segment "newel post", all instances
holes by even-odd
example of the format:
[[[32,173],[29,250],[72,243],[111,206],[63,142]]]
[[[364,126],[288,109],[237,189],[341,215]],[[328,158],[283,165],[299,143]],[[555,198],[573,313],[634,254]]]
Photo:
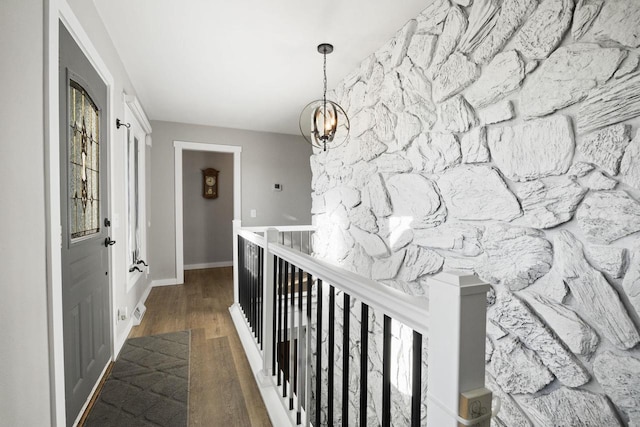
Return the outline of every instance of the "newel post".
[[[491,412],[491,396],[484,387],[485,381],[486,300],[486,294],[490,287],[475,275],[463,272],[443,272],[429,279],[429,306],[430,320],[428,350],[428,425],[442,427],[458,427],[458,422],[455,416],[458,415],[465,419],[474,419]],[[474,403],[477,408],[480,403],[482,411],[470,417],[464,404]],[[474,396],[473,400],[462,398],[462,392],[467,396]],[[489,419],[477,426],[489,426]]]
[[[241,227],[241,220],[234,219],[232,220],[233,234],[233,240],[232,244],[233,248],[233,273],[234,295],[234,305],[239,306],[239,271],[238,244],[238,232]]]
[[[265,245],[264,250],[263,275],[263,321],[263,376],[270,377],[273,363],[273,353],[274,331],[273,327],[274,311],[274,287],[275,289],[274,277],[275,267],[274,258],[270,251],[270,244],[277,243],[278,237],[278,231],[274,228],[269,228],[265,231],[264,238]]]

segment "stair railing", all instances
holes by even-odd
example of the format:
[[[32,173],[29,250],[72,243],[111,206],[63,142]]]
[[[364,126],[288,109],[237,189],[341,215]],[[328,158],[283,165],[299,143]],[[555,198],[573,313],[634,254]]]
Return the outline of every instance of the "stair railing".
[[[307,233],[309,249],[312,245],[313,226],[241,228],[239,222],[234,222],[234,268],[235,302],[230,311],[274,425],[358,425],[365,426],[371,424],[452,427],[460,425],[488,426],[491,413],[491,395],[484,387],[486,296],[489,287],[474,275],[458,272],[439,273],[428,280],[428,298],[417,298],[333,265],[293,248],[294,244],[282,245],[284,233]]]

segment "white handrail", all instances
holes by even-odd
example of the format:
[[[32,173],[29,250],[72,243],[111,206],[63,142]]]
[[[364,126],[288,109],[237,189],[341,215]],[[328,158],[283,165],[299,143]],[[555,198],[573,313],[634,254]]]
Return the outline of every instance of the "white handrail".
[[[296,232],[311,231],[315,231],[316,227],[312,225],[292,225],[288,226],[261,226],[247,227],[243,227],[240,229],[252,232],[258,232],[262,233],[271,228],[275,229],[279,232]]]
[[[429,315],[427,301],[416,298],[372,280],[368,279],[349,271],[279,244],[273,243],[268,246],[270,252],[293,264],[316,277],[328,282],[337,289],[345,292],[353,297],[424,335],[428,334],[429,326]]]
[[[243,228],[239,230],[238,230],[237,234],[242,237],[246,240],[259,246],[264,248],[265,244],[265,240],[264,237],[253,232],[249,231],[244,228]]]

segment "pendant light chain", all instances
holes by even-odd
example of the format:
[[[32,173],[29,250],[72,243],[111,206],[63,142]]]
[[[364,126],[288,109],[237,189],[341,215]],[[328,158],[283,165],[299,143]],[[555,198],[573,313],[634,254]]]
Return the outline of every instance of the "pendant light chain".
[[[326,52],[324,52],[323,55],[324,59],[323,68],[324,81],[323,79],[324,87],[323,98],[323,102],[325,105],[326,108],[326,101],[327,83],[326,64]]]
[[[327,118],[327,113],[326,109],[327,105],[326,99],[327,85],[326,62],[326,58],[327,54],[325,49],[323,55],[324,60],[323,61],[323,74],[324,78],[323,82],[324,86],[323,95],[323,123],[324,127],[323,132],[326,132],[327,122],[326,124]],[[323,143],[323,151],[326,151],[326,139]]]

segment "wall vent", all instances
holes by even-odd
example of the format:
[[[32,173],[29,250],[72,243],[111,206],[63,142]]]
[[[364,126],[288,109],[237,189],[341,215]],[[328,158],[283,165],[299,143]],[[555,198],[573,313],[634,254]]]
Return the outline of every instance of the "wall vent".
[[[141,322],[144,315],[146,311],[146,306],[141,303],[136,306],[136,307],[133,312],[133,322],[135,326],[140,325]]]

